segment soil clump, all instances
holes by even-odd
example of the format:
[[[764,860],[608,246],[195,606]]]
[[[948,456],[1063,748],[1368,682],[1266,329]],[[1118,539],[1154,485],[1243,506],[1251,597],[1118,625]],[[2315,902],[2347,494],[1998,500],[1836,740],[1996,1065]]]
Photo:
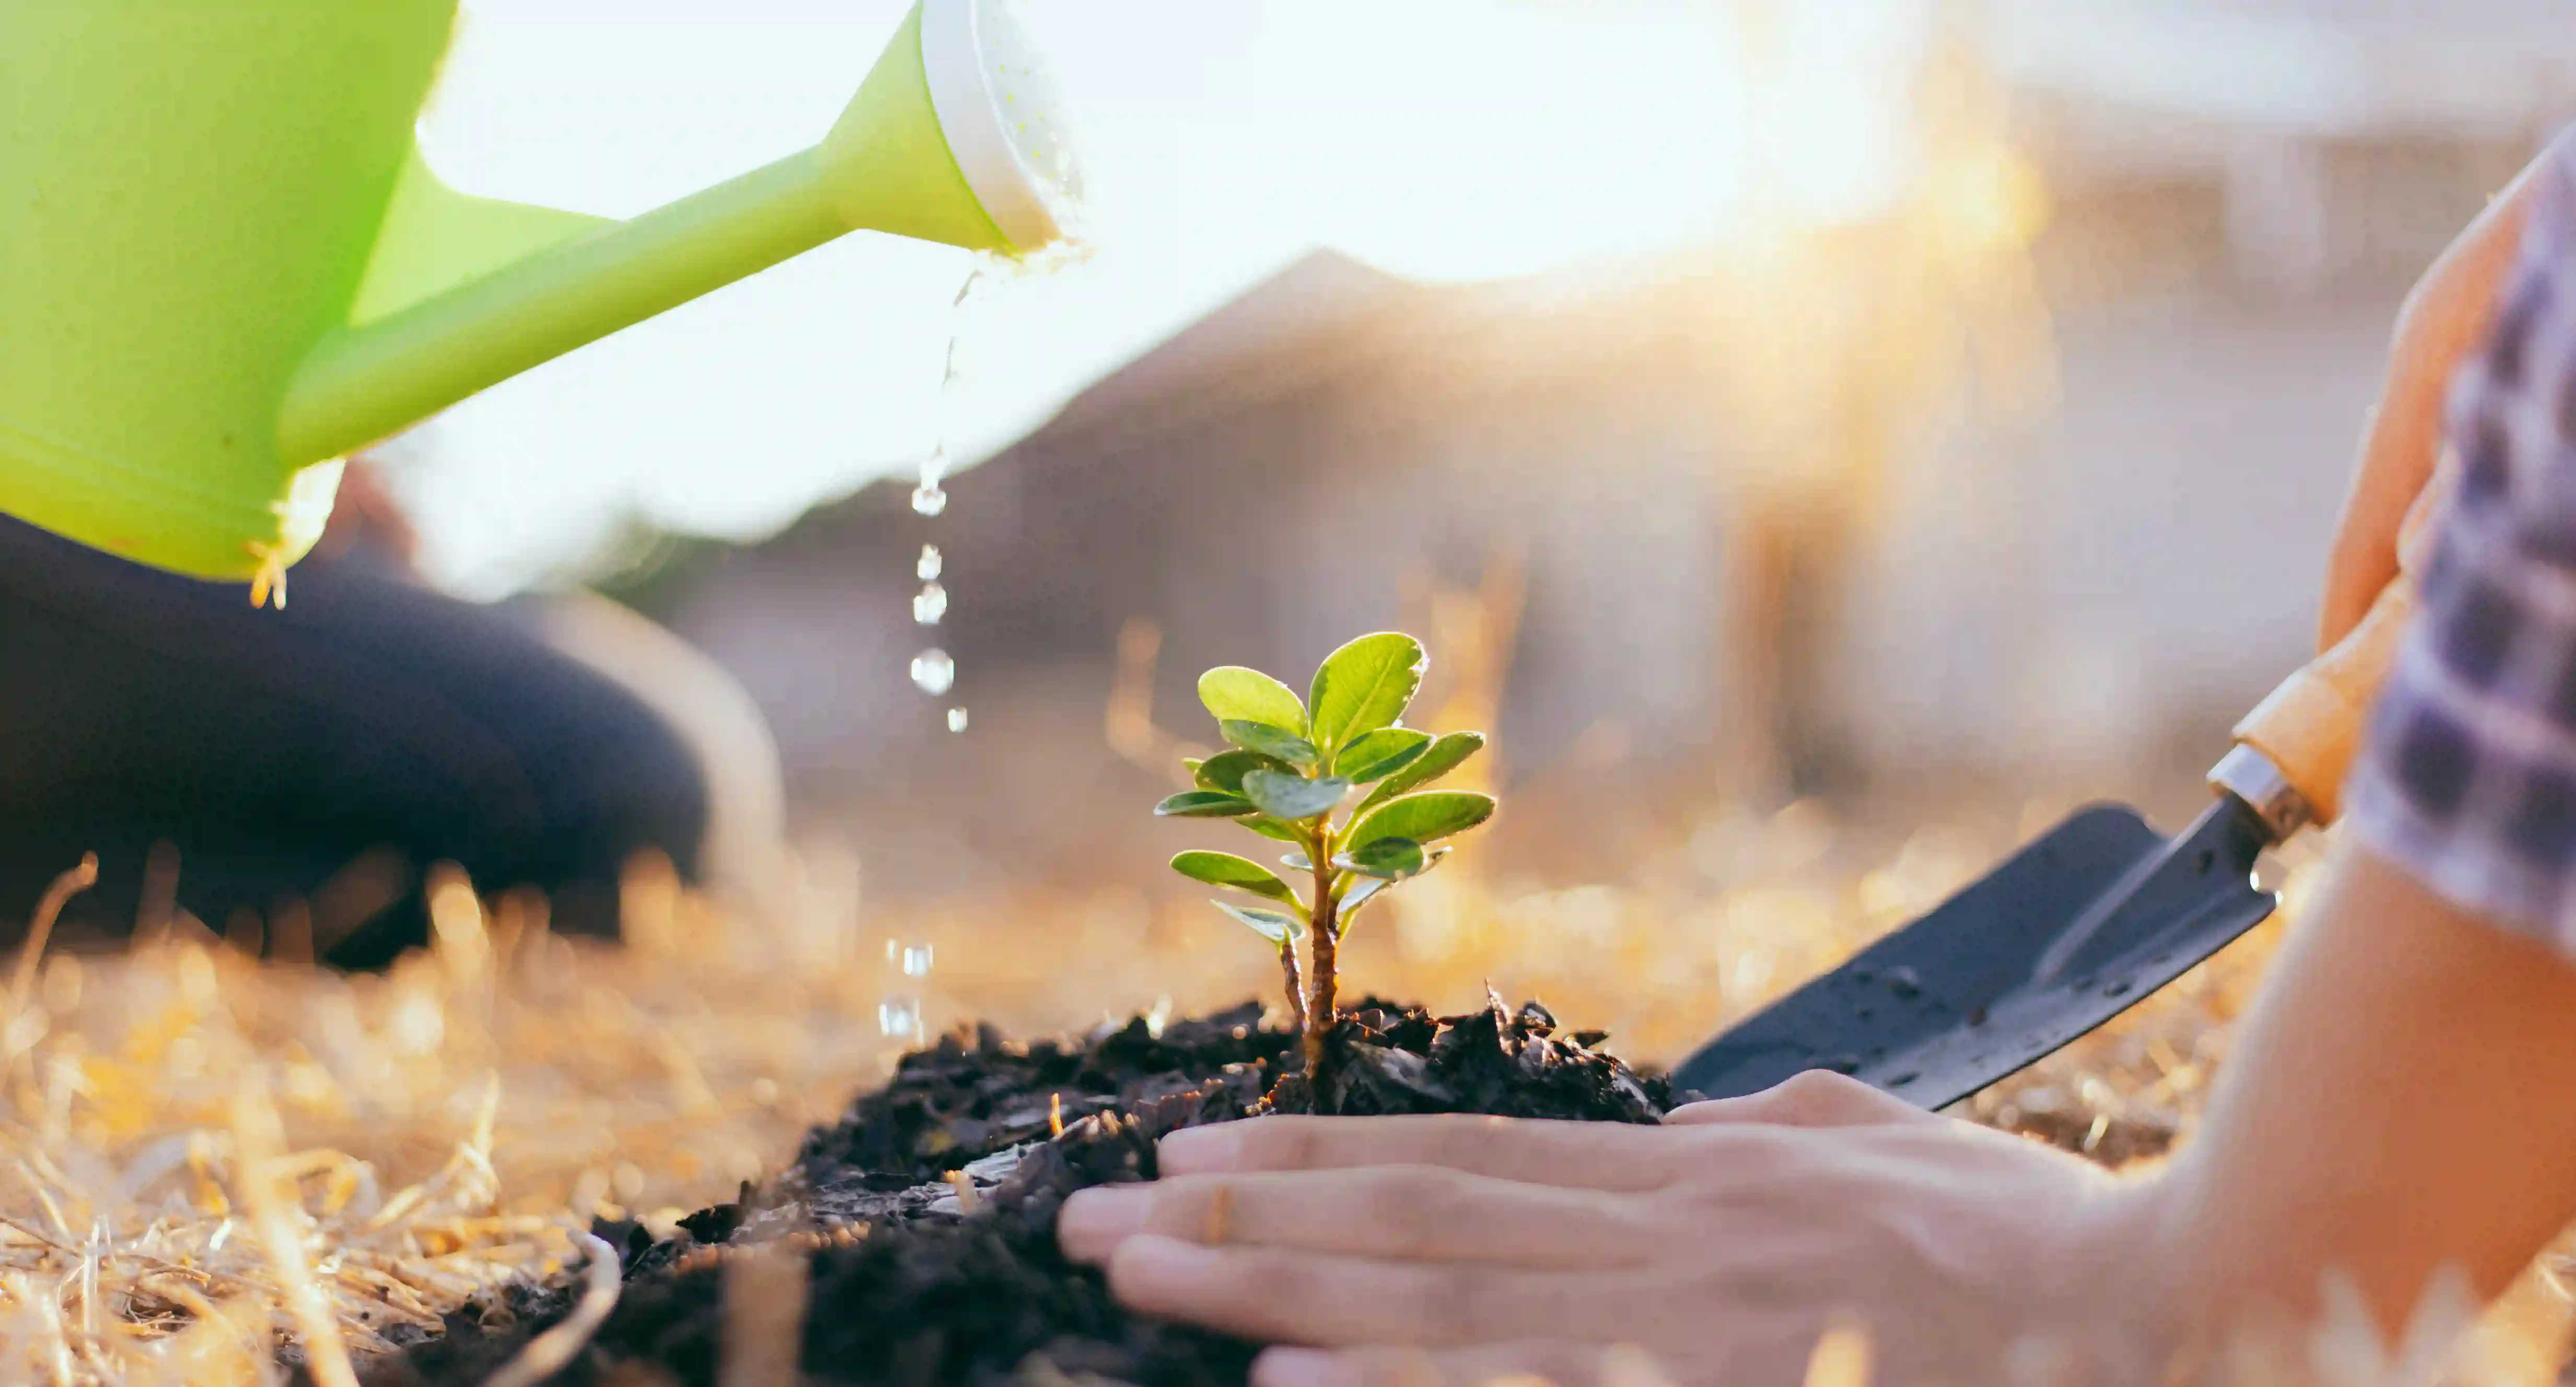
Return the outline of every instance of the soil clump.
[[[1635,1072],[1600,1048],[1602,1032],[1564,1032],[1537,1002],[1444,1017],[1370,998],[1337,1022],[1320,1083],[1306,1074],[1292,1036],[1261,1027],[1258,1003],[1157,1027],[1141,1017],[1077,1040],[1012,1041],[988,1026],[955,1032],[904,1058],[889,1085],[860,1096],[840,1122],[810,1132],[792,1167],[776,1179],[683,1220],[680,1234],[659,1240],[633,1223],[594,1226],[620,1255],[624,1280],[618,1304],[587,1347],[552,1381],[579,1387],[627,1382],[713,1387],[724,1359],[726,1268],[744,1258],[788,1252],[808,1259],[798,1372],[804,1383],[1170,1387],[1243,1383],[1257,1344],[1131,1315],[1113,1302],[1102,1276],[1057,1254],[1053,1221],[1066,1196],[1087,1185],[1154,1178],[1154,1141],[1175,1128],[1295,1111],[1354,1115],[1455,1112],[1651,1124],[1677,1100],[1661,1077]],[[481,1297],[447,1317],[447,1333],[372,1366],[370,1387],[476,1385],[575,1304],[577,1275]]]

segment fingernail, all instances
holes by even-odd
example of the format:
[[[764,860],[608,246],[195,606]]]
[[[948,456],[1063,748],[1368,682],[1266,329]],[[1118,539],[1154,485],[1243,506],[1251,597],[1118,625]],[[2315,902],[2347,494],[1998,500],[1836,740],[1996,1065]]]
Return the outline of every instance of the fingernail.
[[[1177,1130],[1161,1138],[1157,1146],[1158,1161],[1164,1174],[1172,1174],[1229,1168],[1237,1159],[1241,1144],[1239,1134],[1229,1129],[1230,1123]]]
[[[1312,1349],[1274,1347],[1263,1352],[1256,1361],[1251,1377],[1254,1387],[1352,1387],[1357,1378],[1345,1368],[1335,1353]]]
[[[1058,1245],[1068,1258],[1078,1261],[1103,1261],[1118,1244],[1143,1229],[1150,1207],[1151,1193],[1141,1186],[1093,1186],[1069,1195],[1058,1216]]]

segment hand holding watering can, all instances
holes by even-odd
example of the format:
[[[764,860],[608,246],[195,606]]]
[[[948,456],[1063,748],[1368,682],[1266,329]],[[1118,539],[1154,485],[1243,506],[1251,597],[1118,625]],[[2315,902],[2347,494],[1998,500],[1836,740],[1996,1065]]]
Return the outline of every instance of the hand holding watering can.
[[[344,456],[514,374],[854,230],[870,229],[1020,255],[1057,241],[1080,182],[1046,75],[1003,0],[920,0],[820,144],[625,222],[460,194],[438,182],[416,151],[413,127],[455,23],[456,0],[238,0],[204,5],[88,0],[0,8],[10,118],[0,135],[0,511],[134,560],[197,578],[270,581],[311,547],[329,516]]]

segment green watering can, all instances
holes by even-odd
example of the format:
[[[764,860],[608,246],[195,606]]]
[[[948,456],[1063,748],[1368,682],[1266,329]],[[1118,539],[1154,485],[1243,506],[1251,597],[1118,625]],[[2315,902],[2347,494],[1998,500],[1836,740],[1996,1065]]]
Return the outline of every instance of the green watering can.
[[[316,541],[330,512],[344,456],[514,374],[859,228],[1019,255],[1058,241],[1081,188],[1044,70],[1004,0],[920,0],[820,144],[625,222],[461,194],[441,184],[417,153],[413,126],[454,27],[457,0],[0,0],[0,510],[92,546],[178,573],[269,588]]]

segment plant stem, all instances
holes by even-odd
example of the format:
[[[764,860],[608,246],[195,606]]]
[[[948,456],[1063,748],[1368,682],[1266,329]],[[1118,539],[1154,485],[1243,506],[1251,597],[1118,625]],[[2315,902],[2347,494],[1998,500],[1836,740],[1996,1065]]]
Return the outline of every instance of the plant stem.
[[[1302,1043],[1309,1029],[1307,1005],[1293,936],[1283,935],[1280,944],[1280,957],[1293,1030]]]
[[[1332,828],[1328,820],[1317,825],[1310,853],[1314,884],[1311,926],[1313,966],[1304,1043],[1308,1080],[1321,1104],[1327,1037],[1337,1018],[1337,916],[1339,903],[1334,888]]]

